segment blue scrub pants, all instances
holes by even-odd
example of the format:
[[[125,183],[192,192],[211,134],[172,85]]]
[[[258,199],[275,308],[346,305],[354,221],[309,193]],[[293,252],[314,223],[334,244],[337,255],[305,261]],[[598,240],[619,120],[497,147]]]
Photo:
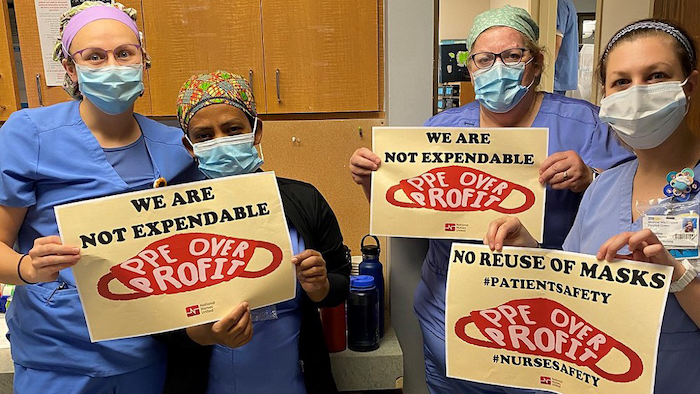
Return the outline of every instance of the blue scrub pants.
[[[14,394],[144,394],[159,394],[163,391],[166,367],[166,363],[163,361],[156,364],[124,374],[107,377],[92,377],[84,375],[75,375],[63,372],[44,370],[31,369],[15,364],[14,389]]]

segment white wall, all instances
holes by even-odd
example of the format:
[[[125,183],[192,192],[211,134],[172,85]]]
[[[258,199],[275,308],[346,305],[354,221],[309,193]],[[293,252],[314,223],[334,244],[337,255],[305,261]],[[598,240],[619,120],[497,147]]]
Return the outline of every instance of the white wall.
[[[435,77],[435,49],[437,45],[436,12],[436,0],[385,0],[385,55],[386,117],[388,126],[419,126],[433,114]],[[404,357],[404,367],[403,394],[427,394],[424,371],[422,338],[418,322],[413,311],[413,295],[420,277],[420,271],[427,248],[427,241],[412,239],[389,238],[387,255],[390,268],[389,273],[391,300],[391,320],[401,346]]]
[[[525,9],[529,9],[530,5],[530,0],[439,0],[439,40],[462,39],[467,38],[474,19],[477,15],[489,9],[499,8],[507,4]]]
[[[505,5],[510,5],[515,7],[519,7],[527,10],[529,7],[529,1],[527,0],[491,0],[490,3],[490,8],[494,9],[495,8],[499,8]]]
[[[463,40],[467,38],[471,29],[474,18],[479,14],[489,9],[491,0],[439,0],[439,40],[461,39]]]

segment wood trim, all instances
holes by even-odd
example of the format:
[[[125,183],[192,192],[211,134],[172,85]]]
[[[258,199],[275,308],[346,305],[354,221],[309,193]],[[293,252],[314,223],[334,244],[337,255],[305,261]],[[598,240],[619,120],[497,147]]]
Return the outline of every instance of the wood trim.
[[[18,110],[20,106],[19,91],[18,83],[16,77],[16,69],[8,6],[7,2],[3,1],[0,10],[0,18],[2,18],[4,29],[0,29],[0,53],[5,54],[4,61],[0,63],[0,102],[0,121],[6,120],[12,112]]]

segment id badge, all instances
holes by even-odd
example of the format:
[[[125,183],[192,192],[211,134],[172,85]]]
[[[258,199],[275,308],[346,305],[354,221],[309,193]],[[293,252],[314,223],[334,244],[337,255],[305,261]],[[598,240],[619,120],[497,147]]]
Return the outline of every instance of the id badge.
[[[699,215],[696,213],[686,213],[674,215],[660,215],[648,214],[643,216],[643,228],[648,228],[657,236],[659,240],[674,257],[689,258],[693,258],[698,257],[698,248],[700,245],[698,234],[698,223]]]
[[[278,314],[275,305],[271,305],[269,306],[263,307],[251,310],[250,313],[252,322],[256,322],[270,320],[278,319]]]

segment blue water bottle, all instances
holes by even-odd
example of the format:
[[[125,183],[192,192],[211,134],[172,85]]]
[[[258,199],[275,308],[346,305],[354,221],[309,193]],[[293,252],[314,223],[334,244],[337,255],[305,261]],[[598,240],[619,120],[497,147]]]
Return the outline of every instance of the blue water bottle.
[[[359,266],[359,275],[369,275],[374,278],[374,282],[379,294],[379,334],[381,338],[384,333],[384,308],[385,300],[383,268],[382,264],[379,262],[380,246],[378,238],[372,235],[365,235],[361,241],[361,251],[363,259]],[[364,242],[367,237],[373,237],[377,245],[365,245]]]
[[[372,276],[366,275],[350,276],[350,291],[347,302],[348,346],[350,350],[362,352],[376,350],[379,346],[379,329],[378,325],[379,317],[379,296]]]

